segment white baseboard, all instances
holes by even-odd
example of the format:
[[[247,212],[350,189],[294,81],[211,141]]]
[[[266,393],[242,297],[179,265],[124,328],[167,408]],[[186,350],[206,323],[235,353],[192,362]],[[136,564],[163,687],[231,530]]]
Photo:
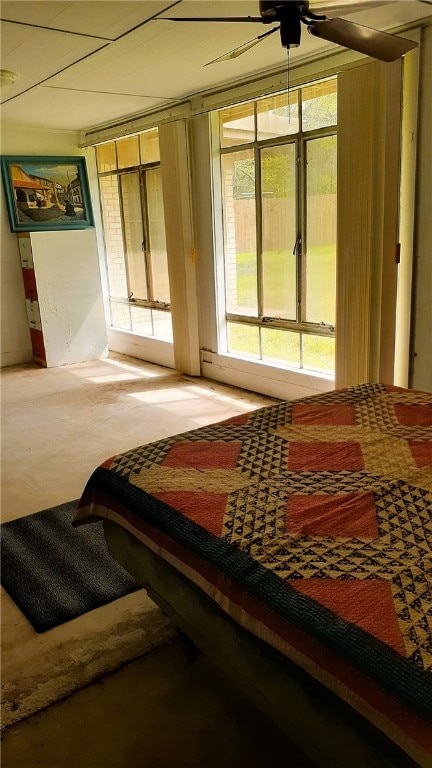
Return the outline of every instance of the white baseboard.
[[[27,348],[29,349],[10,352],[2,352],[0,355],[0,366],[1,368],[28,363],[33,361],[33,352],[31,348]]]

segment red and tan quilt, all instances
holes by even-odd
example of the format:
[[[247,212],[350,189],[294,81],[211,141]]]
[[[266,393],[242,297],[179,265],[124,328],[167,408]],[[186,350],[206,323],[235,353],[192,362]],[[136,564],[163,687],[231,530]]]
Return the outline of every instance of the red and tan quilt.
[[[93,473],[80,502],[76,523],[103,516],[120,524],[182,572],[240,624],[299,664],[357,709],[422,764],[432,749],[432,395],[380,385],[364,385],[292,402],[284,402],[115,455]]]

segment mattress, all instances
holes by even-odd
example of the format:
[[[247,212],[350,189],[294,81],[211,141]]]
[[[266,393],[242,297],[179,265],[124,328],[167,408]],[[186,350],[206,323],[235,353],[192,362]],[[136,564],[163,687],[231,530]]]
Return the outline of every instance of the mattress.
[[[93,472],[81,497],[74,524],[102,518],[116,522],[182,574],[239,625],[301,667],[344,700],[420,764],[427,765],[432,753],[432,641],[431,550],[432,528],[432,395],[383,385],[364,385],[292,402],[281,402],[228,420],[139,447],[109,459]]]

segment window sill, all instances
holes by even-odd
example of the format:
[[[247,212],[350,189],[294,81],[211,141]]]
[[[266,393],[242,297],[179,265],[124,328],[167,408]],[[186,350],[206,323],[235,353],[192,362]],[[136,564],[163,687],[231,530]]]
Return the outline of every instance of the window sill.
[[[107,327],[108,345],[110,350],[170,368],[174,368],[174,355],[173,344],[170,342],[140,335],[127,330],[122,330],[111,327]]]
[[[243,359],[226,354],[220,354],[201,350],[201,363],[202,373],[205,377],[270,396],[289,400],[327,392],[333,390],[335,386],[334,376],[329,374],[307,371],[303,369],[289,369],[279,366],[271,366],[261,361],[254,361]]]

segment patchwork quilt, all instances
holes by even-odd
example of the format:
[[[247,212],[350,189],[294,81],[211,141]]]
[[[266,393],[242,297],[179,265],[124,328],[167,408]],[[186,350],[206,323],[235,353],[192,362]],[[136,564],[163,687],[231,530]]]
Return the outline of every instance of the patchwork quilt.
[[[120,524],[182,572],[240,624],[312,673],[413,755],[432,753],[432,395],[380,385],[364,385],[292,402],[283,402],[150,444],[110,458],[93,473],[82,496],[75,524],[104,516]]]

